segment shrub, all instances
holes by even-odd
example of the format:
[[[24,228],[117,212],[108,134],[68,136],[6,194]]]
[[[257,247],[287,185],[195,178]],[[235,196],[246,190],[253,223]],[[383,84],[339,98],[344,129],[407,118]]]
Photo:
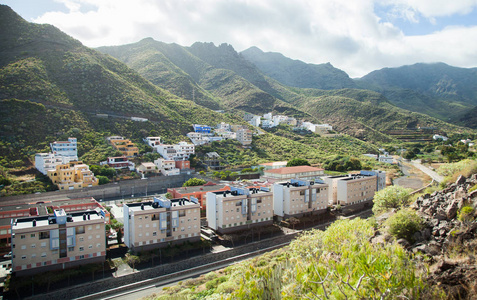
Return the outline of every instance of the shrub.
[[[193,186],[197,186],[202,185],[207,183],[207,181],[202,179],[196,178],[190,178],[190,179],[186,181],[183,185],[183,187]]]
[[[423,222],[422,217],[418,216],[416,212],[410,209],[404,209],[399,211],[388,219],[385,224],[388,228],[388,233],[398,238],[403,238],[412,243],[414,242],[413,238],[413,234],[418,231],[422,228]]]
[[[472,221],[473,219],[474,208],[471,206],[466,206],[462,207],[458,214],[458,217],[459,221],[464,222]]]
[[[375,193],[374,200],[373,212],[376,214],[387,211],[393,208],[399,209],[403,206],[408,204],[410,195],[411,189],[407,189],[399,186],[389,186],[382,190]]]

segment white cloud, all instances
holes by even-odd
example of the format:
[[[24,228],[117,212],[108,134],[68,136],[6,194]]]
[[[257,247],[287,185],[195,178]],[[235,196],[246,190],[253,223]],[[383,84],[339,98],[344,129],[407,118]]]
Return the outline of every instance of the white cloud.
[[[173,42],[187,46],[197,41],[232,44],[238,52],[254,45],[265,51],[279,52],[289,57],[311,63],[331,62],[335,66],[344,70],[352,77],[361,76],[375,69],[427,61],[441,61],[462,67],[475,66],[477,49],[477,27],[464,27],[448,28],[430,35],[409,37],[404,35],[401,30],[390,23],[384,22],[374,13],[375,0],[297,0],[293,1],[263,0],[165,0],[161,1],[147,0],[57,0],[66,6],[70,12],[49,12],[37,18],[35,22],[52,24],[91,47],[132,43],[148,37],[168,43]],[[398,14],[413,22],[419,22],[419,16],[432,18],[444,15],[461,14],[468,12],[476,6],[477,0],[447,1],[437,0],[389,0],[378,4],[388,5],[391,13]]]

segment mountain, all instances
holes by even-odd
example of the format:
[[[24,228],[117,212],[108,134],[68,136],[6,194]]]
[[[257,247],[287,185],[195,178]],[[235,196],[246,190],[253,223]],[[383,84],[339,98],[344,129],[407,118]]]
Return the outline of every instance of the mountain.
[[[244,58],[254,64],[261,72],[285,85],[293,87],[322,89],[326,90],[348,88],[357,87],[351,78],[343,71],[333,67],[330,63],[322,64],[308,64],[301,61],[288,58],[279,53],[269,52],[266,53],[256,47],[252,47],[241,52],[240,53]]]
[[[223,121],[237,123],[245,123],[238,117],[227,114],[221,114],[187,100],[178,97],[146,80],[135,71],[112,57],[95,50],[88,48],[51,25],[42,25],[26,22],[7,6],[1,4],[0,9],[0,88],[1,111],[0,127],[1,155],[11,154],[11,159],[25,159],[43,147],[46,139],[52,141],[74,133],[84,138],[90,133],[130,134],[139,142],[143,136],[153,132],[162,136],[167,140],[176,141],[183,139],[193,123],[214,123]],[[103,147],[106,142],[83,144],[79,155],[85,154],[97,147]],[[148,122],[135,123],[130,120],[131,116],[147,118]],[[108,115],[107,118],[98,117],[97,114]]]
[[[372,72],[355,81],[362,88],[369,89],[383,93],[388,99],[399,107],[428,114],[446,120],[450,119],[454,120],[458,119],[460,115],[466,112],[471,108],[477,105],[477,68],[472,68],[468,69],[464,68],[453,67],[443,63],[425,64],[420,63],[412,65],[395,68],[386,68]]]
[[[235,109],[256,114],[262,114],[273,110],[277,112],[284,113],[301,118],[305,117],[312,118],[312,117],[279,99],[275,95],[280,96],[263,75],[251,64],[239,56],[232,46],[224,44],[217,47],[211,43],[196,43],[189,47],[185,47],[174,44],[167,44],[147,38],[137,43],[121,46],[101,47],[97,49],[118,59],[135,70],[145,78],[162,88],[167,89],[178,95],[184,95],[192,100],[192,88],[195,92],[195,102],[214,109]]]
[[[234,50],[232,46],[227,44],[216,46],[212,43],[196,43],[189,47],[183,47],[173,44],[167,44],[150,39],[146,39],[134,44],[119,46],[97,48],[102,52],[112,55],[136,70],[144,77],[164,88],[174,86],[176,82],[168,79],[187,74],[198,87],[214,96],[225,110],[239,110],[259,114],[271,111],[285,114],[309,121],[330,123],[339,131],[367,141],[380,142],[390,142],[395,140],[386,133],[390,130],[401,130],[414,129],[418,126],[439,128],[443,132],[461,131],[461,129],[425,115],[411,112],[397,107],[380,94],[369,90],[346,89],[332,90],[306,89],[289,87],[265,75],[255,66]],[[159,82],[156,78],[165,73],[173,74],[161,77],[169,80]]]

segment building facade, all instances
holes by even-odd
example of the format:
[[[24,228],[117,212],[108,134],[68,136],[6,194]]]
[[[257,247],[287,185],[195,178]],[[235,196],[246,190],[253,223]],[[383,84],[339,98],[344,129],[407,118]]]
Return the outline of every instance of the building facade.
[[[135,145],[135,144],[128,139],[125,139],[121,137],[112,137],[108,138],[108,140],[115,149],[121,152],[123,156],[129,157],[133,157],[138,156],[139,152],[138,148]]]
[[[131,203],[125,204],[123,208],[124,218],[124,240],[126,245],[134,251],[138,251],[164,247],[171,243],[180,243],[188,241],[194,242],[200,240],[200,207],[197,199],[192,198],[191,200],[185,198],[173,199],[171,200],[154,197],[152,201],[137,203]]]
[[[160,158],[156,160],[155,159],[154,163],[163,175],[166,176],[179,175],[180,173],[180,169],[176,168],[175,165],[175,161],[173,160],[166,160],[162,158]]]
[[[328,198],[329,186],[324,181],[318,180],[311,181],[305,180],[292,179],[288,181],[276,183],[273,186],[274,214],[278,216],[281,219],[286,219],[292,217],[300,217],[307,214],[318,214],[326,211],[328,204]]]
[[[385,187],[385,172],[379,171],[362,171],[358,174],[352,174],[337,176],[324,177],[323,179],[330,187],[329,204],[340,205],[352,205],[373,200],[376,191]]]
[[[57,165],[56,169],[47,171],[47,175],[53,183],[57,185],[60,190],[65,190],[80,189],[86,187],[90,187],[95,186],[99,184],[99,180],[95,177],[92,171],[90,171],[88,166],[80,161],[72,161],[67,164]]]
[[[105,216],[96,211],[83,211],[67,213],[62,209],[54,211],[53,215],[22,218],[13,220],[11,225],[12,239],[12,259],[13,271],[19,275],[29,275],[49,270],[60,269],[86,264],[104,262],[106,255]]]
[[[251,144],[252,142],[252,131],[248,129],[238,129],[236,133],[236,138],[242,145],[247,146]]]
[[[127,168],[131,171],[135,169],[135,164],[129,160],[126,156],[120,156],[118,157],[108,157],[106,161],[100,163],[100,165],[107,165],[112,168],[117,169],[122,169]]]
[[[216,192],[209,192],[206,194],[207,202],[206,214],[209,227],[220,233],[224,233],[236,231],[258,226],[271,225],[273,222],[273,193],[267,188],[243,188],[231,187],[230,191]]]
[[[67,139],[69,140],[67,141],[56,141],[50,144],[51,150],[53,154],[57,155],[73,157],[77,157],[77,139],[72,137]]]
[[[308,166],[295,166],[293,167],[288,167],[266,170],[264,170],[263,178],[268,180],[270,182],[274,182],[287,180],[292,179],[313,180],[316,178],[324,175],[324,169]]]

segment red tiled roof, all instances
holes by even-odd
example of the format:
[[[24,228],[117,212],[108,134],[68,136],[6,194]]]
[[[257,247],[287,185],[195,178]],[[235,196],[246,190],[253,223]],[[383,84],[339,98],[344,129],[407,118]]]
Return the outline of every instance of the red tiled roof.
[[[310,172],[323,171],[324,169],[308,166],[296,166],[292,167],[287,167],[269,170],[265,170],[264,173],[283,174],[290,174],[297,173]]]

